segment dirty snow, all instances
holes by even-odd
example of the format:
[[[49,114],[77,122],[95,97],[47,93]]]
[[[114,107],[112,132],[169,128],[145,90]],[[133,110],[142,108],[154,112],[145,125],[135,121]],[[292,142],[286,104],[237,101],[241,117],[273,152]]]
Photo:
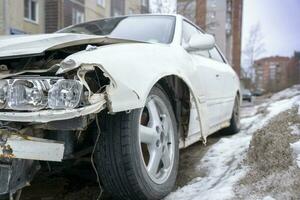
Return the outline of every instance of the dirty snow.
[[[294,125],[290,126],[291,131],[292,129],[291,134],[294,135],[300,135],[300,131],[299,127],[300,125]]]
[[[247,117],[241,120],[242,126],[242,130],[237,134],[230,137],[224,138],[210,148],[206,154],[199,162],[198,168],[206,173],[205,177],[200,177],[193,180],[190,183],[167,196],[166,200],[182,199],[183,200],[208,200],[212,199],[216,200],[231,199],[235,197],[234,186],[239,180],[245,176],[249,169],[243,164],[243,161],[246,157],[247,151],[254,132],[264,127],[270,120],[270,119],[283,112],[295,106],[300,106],[300,85],[297,85],[273,95],[267,102],[255,107],[255,115]],[[291,145],[297,154],[298,164],[300,164],[300,141]],[[270,200],[274,198],[268,196],[262,199]],[[299,115],[300,113],[300,107],[299,109]]]
[[[290,144],[292,145],[291,146],[293,150],[294,154],[295,152],[296,162],[297,164],[300,169],[300,141],[299,141],[295,143]]]
[[[267,196],[271,196],[276,199],[292,199],[300,196],[300,171],[294,161],[293,151],[290,147],[290,144],[298,141],[300,137],[290,134],[291,130],[290,127],[292,124],[296,124],[300,122],[298,116],[296,107],[294,107],[277,115],[273,118],[262,128],[256,131],[253,135],[248,149],[246,158],[243,163],[243,164],[248,166],[249,170],[246,175],[235,185],[235,199],[252,200],[262,199]]]
[[[262,199],[264,200],[276,200],[274,198],[270,196],[267,196]]]

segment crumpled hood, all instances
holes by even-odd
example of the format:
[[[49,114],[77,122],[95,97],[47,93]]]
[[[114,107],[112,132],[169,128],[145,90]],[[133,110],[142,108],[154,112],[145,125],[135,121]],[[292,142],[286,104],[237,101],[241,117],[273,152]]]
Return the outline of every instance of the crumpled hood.
[[[40,54],[46,51],[75,45],[87,44],[91,44],[102,43],[100,44],[111,43],[134,42],[127,40],[110,38],[105,36],[100,36],[80,34],[60,33],[56,33],[52,34],[30,35],[6,36],[0,36],[0,58],[7,57],[20,56],[25,55]]]

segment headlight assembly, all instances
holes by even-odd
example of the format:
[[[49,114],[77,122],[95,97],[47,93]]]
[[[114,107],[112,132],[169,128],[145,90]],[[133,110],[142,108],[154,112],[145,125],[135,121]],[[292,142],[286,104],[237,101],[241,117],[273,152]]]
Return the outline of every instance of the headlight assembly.
[[[39,80],[34,81],[28,80],[15,80],[10,86],[10,88],[8,94],[8,105],[11,109],[18,110],[39,110],[45,108],[47,104],[47,96],[45,96],[45,92],[43,88],[42,82],[38,81]]]
[[[50,88],[48,99],[48,104],[50,108],[55,109],[70,109],[75,108],[79,104],[82,92],[83,87],[81,83],[79,81],[73,80],[59,80],[56,84],[55,83],[51,89]]]
[[[66,80],[61,78],[51,77],[22,77],[14,79],[0,80],[0,109],[6,109],[22,111],[35,111],[45,109],[71,109],[75,108],[79,105],[81,98],[83,89],[83,85],[79,81],[73,80]]]

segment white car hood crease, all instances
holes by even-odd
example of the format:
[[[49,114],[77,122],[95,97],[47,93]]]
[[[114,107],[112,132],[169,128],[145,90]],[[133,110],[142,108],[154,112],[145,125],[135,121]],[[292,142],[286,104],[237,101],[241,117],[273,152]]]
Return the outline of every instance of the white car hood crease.
[[[48,50],[52,50],[70,46],[85,44],[111,44],[118,43],[135,42],[139,41],[135,41],[127,40],[123,39],[111,38],[107,36],[101,36],[81,34],[63,33],[55,33],[53,34],[27,35],[9,36],[0,36],[0,58],[7,57],[21,56],[37,54],[41,54]]]

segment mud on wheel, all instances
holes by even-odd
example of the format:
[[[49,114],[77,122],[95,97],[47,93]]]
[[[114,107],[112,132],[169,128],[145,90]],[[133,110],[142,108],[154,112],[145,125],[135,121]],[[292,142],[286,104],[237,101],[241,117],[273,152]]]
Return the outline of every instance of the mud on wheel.
[[[174,187],[177,175],[179,155],[177,125],[170,101],[164,91],[159,87],[154,87],[147,98],[146,106],[141,109],[134,110],[129,113],[118,113],[115,115],[108,115],[103,128],[95,156],[98,171],[99,171],[100,178],[105,190],[113,196],[119,199],[160,199],[170,193]]]

